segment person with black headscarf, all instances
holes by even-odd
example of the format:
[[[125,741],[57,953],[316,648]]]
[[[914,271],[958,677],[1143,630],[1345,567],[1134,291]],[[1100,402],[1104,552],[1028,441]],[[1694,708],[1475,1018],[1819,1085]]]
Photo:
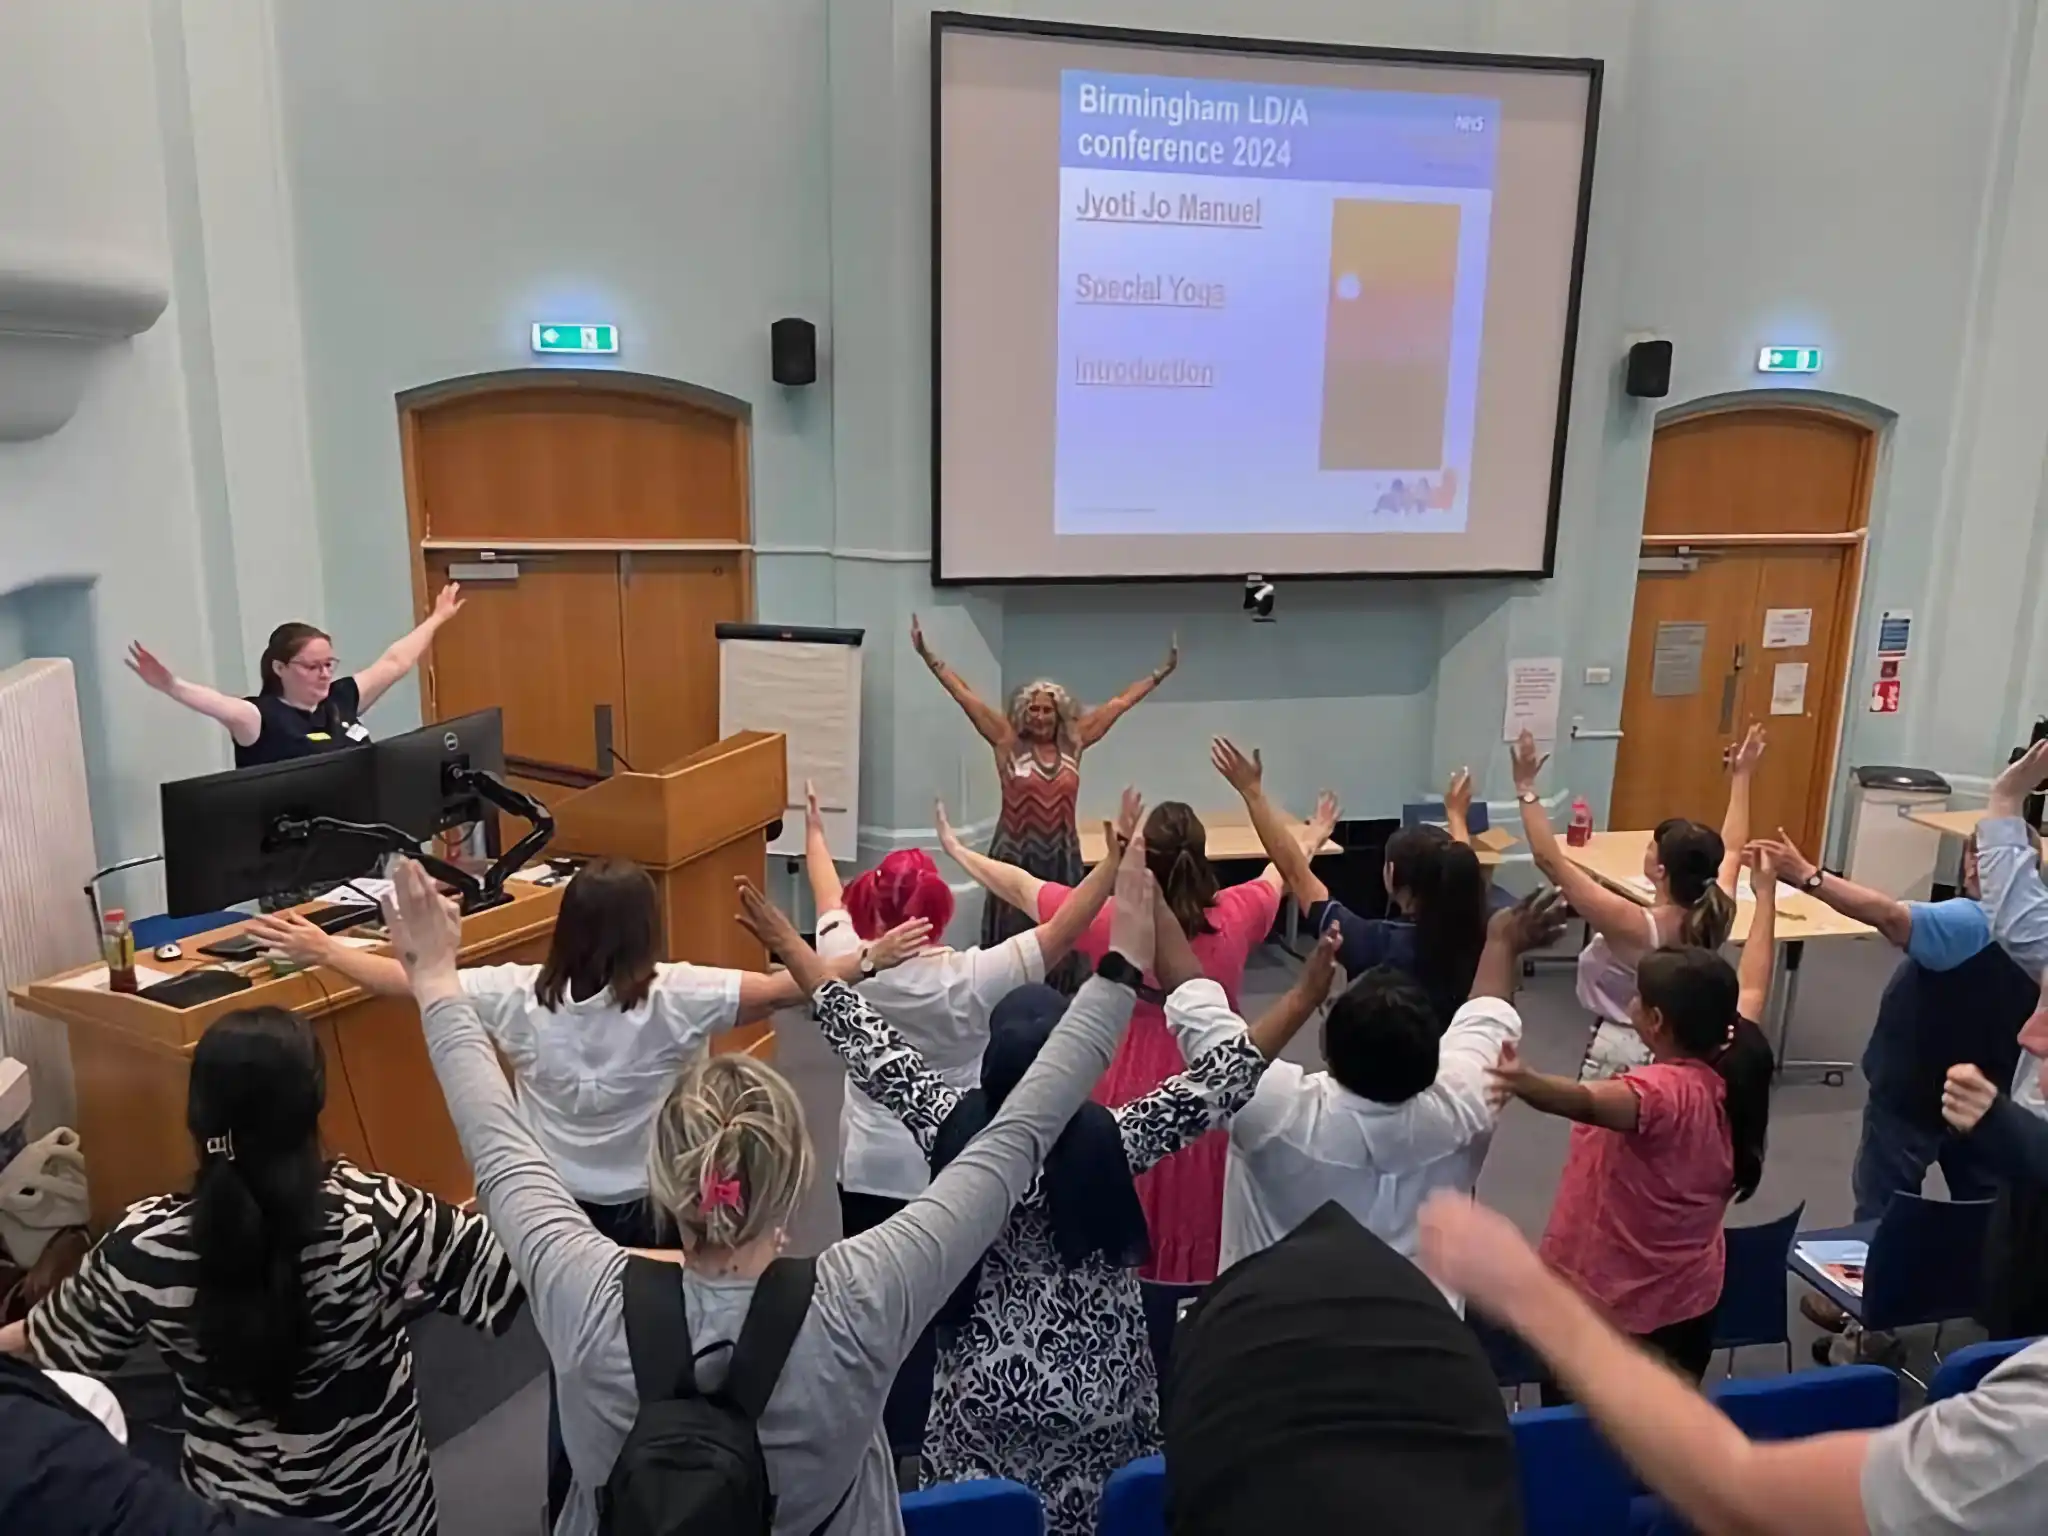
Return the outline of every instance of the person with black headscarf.
[[[1474,1333],[1425,1274],[1334,1202],[1326,1203],[1281,1241],[1241,1261],[1218,1278],[1179,1325],[1163,1401],[1167,1528],[1172,1536],[1260,1536],[1370,1531],[1376,1536],[1518,1536],[1524,1527],[1515,1450],[1496,1380]]]
[[[1158,1449],[1157,1387],[1137,1272],[1151,1248],[1133,1177],[1222,1123],[1249,1099],[1267,1065],[1326,996],[1334,969],[1334,935],[1321,944],[1295,985],[1249,1030],[1230,1008],[1219,985],[1201,977],[1176,925],[1161,917],[1155,969],[1169,995],[1166,1015],[1191,1065],[1151,1092],[1116,1109],[1086,1104],[1070,1121],[1004,1231],[938,1316],[940,1348],[924,1450],[927,1483],[1003,1477],[1034,1487],[1045,1503],[1049,1536],[1086,1536],[1095,1529],[1102,1484],[1113,1471]],[[872,1010],[838,1007],[822,992],[815,1010],[822,1032],[859,1090],[900,1117],[939,1171],[990,1122],[1070,1002],[1047,986],[1018,988],[993,1010],[978,1090],[962,1094],[929,1069],[914,1047]]]

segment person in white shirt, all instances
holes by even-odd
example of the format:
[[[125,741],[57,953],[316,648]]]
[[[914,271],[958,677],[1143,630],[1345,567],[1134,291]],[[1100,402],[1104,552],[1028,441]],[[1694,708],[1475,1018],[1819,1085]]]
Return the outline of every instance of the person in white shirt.
[[[844,889],[827,843],[814,785],[806,782],[806,869],[817,913],[817,952],[829,961],[858,953],[873,937],[909,920],[926,920],[933,939],[886,974],[863,975],[855,990],[923,1055],[926,1065],[950,1087],[965,1093],[976,1088],[992,1010],[1010,991],[1045,979],[1083,934],[1114,888],[1115,860],[1103,860],[1051,919],[989,948],[952,949],[940,942],[954,910],[952,892],[923,850],[900,850]],[[931,1178],[927,1157],[898,1119],[847,1083],[840,1123],[839,1187],[845,1235],[851,1236],[878,1224],[925,1190]],[[1116,827],[1118,838],[1127,840],[1142,817],[1142,800],[1126,789]]]
[[[679,1067],[718,1033],[801,1002],[804,994],[787,972],[759,973],[663,961],[658,893],[644,869],[622,860],[597,859],[581,867],[565,889],[545,963],[480,966],[459,971],[461,986],[512,1072],[522,1118],[598,1231],[626,1246],[652,1246],[658,1240],[646,1208],[648,1132]],[[254,921],[251,932],[298,965],[320,965],[379,995],[410,995],[400,961],[359,948],[288,911]],[[879,937],[874,945],[849,947],[829,968],[844,981],[892,965],[924,945],[929,925],[910,921]]]
[[[1322,1029],[1326,1072],[1309,1072],[1287,1061],[1272,1064],[1249,1105],[1232,1121],[1224,1193],[1221,1264],[1225,1268],[1278,1242],[1326,1203],[1334,1201],[1403,1256],[1415,1257],[1420,1206],[1438,1188],[1472,1192],[1496,1122],[1488,1075],[1507,1045],[1520,1040],[1522,1023],[1511,1002],[1523,952],[1551,942],[1566,924],[1557,892],[1547,891],[1492,916],[1470,996],[1439,1038],[1439,1015],[1427,991],[1412,976],[1380,966],[1358,978],[1332,1005]]]

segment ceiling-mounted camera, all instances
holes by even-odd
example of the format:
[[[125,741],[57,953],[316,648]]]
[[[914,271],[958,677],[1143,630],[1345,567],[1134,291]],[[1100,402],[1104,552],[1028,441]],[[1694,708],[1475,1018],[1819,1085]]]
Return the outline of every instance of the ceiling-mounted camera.
[[[1254,622],[1272,622],[1276,593],[1275,585],[1259,574],[1250,574],[1245,579],[1243,609],[1253,615]]]

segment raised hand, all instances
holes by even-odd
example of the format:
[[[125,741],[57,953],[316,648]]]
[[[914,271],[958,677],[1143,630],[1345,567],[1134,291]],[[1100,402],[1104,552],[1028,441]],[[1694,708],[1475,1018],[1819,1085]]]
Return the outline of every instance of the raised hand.
[[[1444,796],[1447,817],[1464,818],[1469,812],[1473,795],[1473,779],[1468,767],[1460,767],[1450,777]]]
[[[1315,839],[1307,846],[1311,857],[1321,851],[1322,844],[1329,839],[1340,818],[1341,808],[1338,799],[1334,793],[1326,789],[1319,792],[1315,810],[1309,819],[1308,826]]]
[[[950,822],[943,800],[937,800],[934,805],[934,819],[936,833],[939,839],[942,851],[957,862],[963,846]]]
[[[1794,886],[1803,887],[1816,872],[1816,866],[1792,843],[1784,829],[1780,828],[1777,837],[1754,839],[1743,849],[1743,862],[1761,874],[1766,864],[1772,872],[1771,879],[1781,879]]]
[[[1226,738],[1218,736],[1212,740],[1211,755],[1212,764],[1228,783],[1242,795],[1254,793],[1261,787],[1263,770],[1262,758],[1257,748],[1248,759],[1237,746]]]
[[[1752,774],[1760,762],[1766,748],[1766,731],[1761,722],[1749,724],[1740,743],[1731,745],[1724,756],[1730,772],[1740,775]]]
[[[1485,1312],[1500,1318],[1514,1298],[1526,1293],[1545,1274],[1542,1262],[1521,1232],[1504,1217],[1464,1195],[1441,1190],[1426,1202],[1419,1217],[1419,1257],[1422,1268],[1442,1285],[1461,1294]]]
[[[442,587],[436,597],[433,615],[436,620],[443,622],[453,618],[463,607],[464,601],[459,583],[451,581]]]
[[[1177,633],[1171,637],[1167,659],[1155,675],[1160,681],[1172,674],[1178,667],[1180,656]]]
[[[1113,824],[1107,830],[1116,838],[1109,848],[1121,849],[1124,843],[1136,835],[1144,819],[1145,809],[1142,795],[1133,787],[1127,786],[1122,792],[1118,813]]]
[[[1155,951],[1155,881],[1145,861],[1145,842],[1141,832],[1128,840],[1117,868],[1109,947],[1143,970],[1151,969]]]
[[[1995,814],[2015,815],[2024,798],[2038,790],[2048,781],[2048,739],[2032,744],[2022,756],[2004,768],[1993,782],[1990,794]]]
[[[1297,983],[1319,998],[1327,995],[1337,968],[1337,959],[1343,936],[1340,926],[1333,921],[1324,928],[1315,947],[1304,962],[1303,969]]]
[[[126,657],[126,664],[143,682],[154,690],[168,694],[175,685],[176,678],[169,668],[138,642],[131,642]]]
[[[1743,849],[1742,864],[1752,871],[1752,888],[1774,890],[1779,874],[1779,864],[1770,842],[1755,839]]]
[[[1515,786],[1518,792],[1535,789],[1540,771],[1548,761],[1548,754],[1540,754],[1535,737],[1525,728],[1511,747],[1511,762]]]
[[[1945,1122],[1959,1133],[1967,1134],[1973,1131],[1998,1098],[1998,1090],[1973,1063],[1959,1063],[1948,1068],[1942,1096],[1942,1112]]]
[[[769,951],[788,963],[793,945],[802,946],[801,937],[787,916],[748,879],[744,876],[735,878],[736,893],[740,909],[735,920]]]
[[[913,613],[911,617],[910,636],[914,651],[928,666],[935,665],[935,658],[925,639],[918,614]]]
[[[392,872],[392,892],[381,904],[391,942],[417,997],[457,993],[456,959],[460,944],[460,908],[436,887],[423,868],[413,859],[399,859]]]
[[[877,971],[890,969],[921,952],[929,945],[932,935],[932,926],[928,919],[917,918],[904,921],[891,929],[869,947],[868,955]]]
[[[1544,887],[1492,915],[1488,923],[1489,937],[1501,940],[1517,955],[1548,946],[1562,936],[1569,922],[1569,912],[1560,890]]]
[[[814,782],[807,778],[804,783],[806,826],[807,834],[814,832],[822,833],[824,828],[823,816]]]

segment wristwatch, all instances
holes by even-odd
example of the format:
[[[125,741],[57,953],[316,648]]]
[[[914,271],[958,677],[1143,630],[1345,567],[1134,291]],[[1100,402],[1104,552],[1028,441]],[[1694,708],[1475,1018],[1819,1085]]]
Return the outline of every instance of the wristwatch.
[[[858,965],[859,973],[863,979],[871,978],[876,975],[877,969],[873,955],[873,949],[871,945],[864,945],[861,951]]]
[[[1812,874],[1799,883],[1799,889],[1810,894],[1817,894],[1822,886],[1826,874],[1820,867],[1816,866]]]
[[[1095,975],[1138,992],[1142,985],[1143,971],[1121,954],[1113,950],[1105,953],[1095,968]]]
[[[1517,800],[1523,804],[1535,804],[1539,802],[1541,797],[1538,791],[1532,788],[1517,790]]]

